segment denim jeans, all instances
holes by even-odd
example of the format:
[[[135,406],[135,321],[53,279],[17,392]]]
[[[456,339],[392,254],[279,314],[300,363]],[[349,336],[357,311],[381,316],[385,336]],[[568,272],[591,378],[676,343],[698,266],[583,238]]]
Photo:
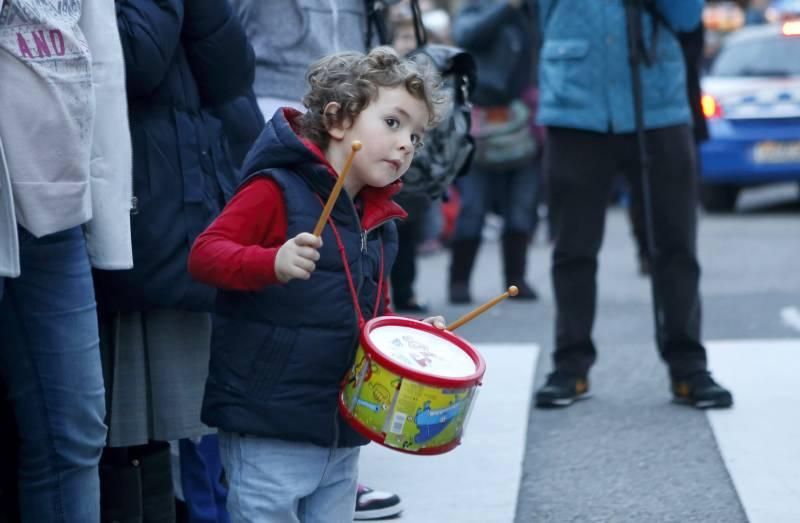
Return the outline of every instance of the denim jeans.
[[[503,234],[518,233],[533,234],[538,224],[538,215],[537,211],[540,171],[540,162],[537,160],[528,167],[510,172],[487,172],[474,169],[468,175],[461,178],[456,182],[461,198],[461,205],[454,232],[454,239],[458,240],[477,239],[481,237],[486,213],[496,211],[504,221]]]
[[[92,523],[99,521],[99,489],[98,462],[106,437],[104,396],[95,302],[90,267],[84,238],[80,227],[38,238],[19,228],[21,277],[0,280],[0,376],[6,384],[20,435],[19,473],[20,507],[23,521]]]
[[[240,435],[220,431],[219,436],[222,459],[229,483],[228,508],[232,522],[309,523],[351,523],[355,510],[359,448],[325,448],[311,444]]]
[[[226,509],[227,489],[222,484],[222,467],[218,436],[214,434],[204,436],[198,443],[190,439],[179,439],[179,475],[181,488],[188,513],[188,520],[194,523],[230,523],[230,518]]]

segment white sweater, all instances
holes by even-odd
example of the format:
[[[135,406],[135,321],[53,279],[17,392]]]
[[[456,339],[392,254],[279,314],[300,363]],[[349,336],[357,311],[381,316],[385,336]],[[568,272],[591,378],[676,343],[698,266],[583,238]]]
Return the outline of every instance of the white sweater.
[[[38,238],[85,223],[90,256],[95,266],[110,269],[132,267],[129,215],[131,200],[131,152],[124,84],[124,66],[117,28],[114,2],[107,0],[74,0],[70,2],[48,3],[37,0],[15,0],[5,3],[0,13],[0,152],[5,158],[5,170],[0,157],[0,276],[16,276],[19,272],[18,249],[16,242],[16,222]]]

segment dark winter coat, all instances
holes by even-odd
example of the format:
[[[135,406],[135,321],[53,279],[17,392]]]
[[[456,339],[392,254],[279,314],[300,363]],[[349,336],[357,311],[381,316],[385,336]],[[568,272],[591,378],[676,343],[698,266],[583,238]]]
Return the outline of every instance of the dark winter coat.
[[[131,271],[96,272],[96,286],[99,306],[112,310],[140,310],[170,308],[200,311],[212,311],[215,293],[213,289],[192,280],[186,268],[188,254],[193,241],[220,211],[224,201],[223,187],[228,192],[238,184],[238,176],[220,120],[212,114],[212,110],[237,111],[242,130],[254,138],[261,126],[261,117],[254,105],[233,101],[249,97],[254,76],[254,54],[239,21],[226,0],[116,0],[117,20],[125,58],[131,135],[133,143],[134,193],[137,203],[131,217],[132,224],[134,267]]]

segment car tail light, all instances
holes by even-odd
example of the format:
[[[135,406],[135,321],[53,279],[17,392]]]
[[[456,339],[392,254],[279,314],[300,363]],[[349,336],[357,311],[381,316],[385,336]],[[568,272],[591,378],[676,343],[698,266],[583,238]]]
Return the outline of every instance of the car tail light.
[[[704,116],[708,119],[720,118],[722,115],[722,107],[718,102],[712,95],[704,94],[701,99],[701,103],[702,109]]]
[[[800,36],[800,20],[789,21],[784,23],[782,27],[782,31],[783,35],[788,36]]]

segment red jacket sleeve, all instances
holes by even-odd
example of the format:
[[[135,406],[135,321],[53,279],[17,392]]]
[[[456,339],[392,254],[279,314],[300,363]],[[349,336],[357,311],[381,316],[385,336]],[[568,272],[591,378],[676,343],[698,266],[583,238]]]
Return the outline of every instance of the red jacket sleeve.
[[[272,178],[258,177],[245,186],[234,196],[214,222],[197,238],[190,253],[188,268],[192,276],[199,281],[218,288],[243,291],[258,290],[268,285],[278,283],[275,271],[275,260],[278,250],[285,242],[288,228],[285,204],[280,186]]]

